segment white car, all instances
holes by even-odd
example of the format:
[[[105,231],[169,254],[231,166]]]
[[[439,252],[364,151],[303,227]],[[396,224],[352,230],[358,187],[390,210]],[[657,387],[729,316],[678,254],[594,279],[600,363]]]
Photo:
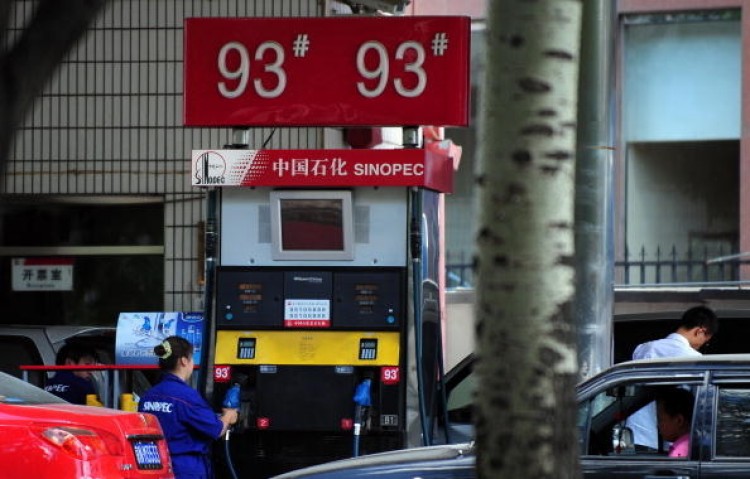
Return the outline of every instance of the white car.
[[[55,365],[57,352],[66,344],[82,344],[96,351],[100,362],[104,364],[114,364],[114,356],[116,328],[107,326],[87,326],[9,325],[0,327],[0,371],[22,378],[39,387],[44,387],[46,379],[54,373],[34,370],[23,374],[21,365],[41,365],[50,366]],[[156,372],[133,371],[121,376],[116,391],[123,392],[132,392],[139,396],[154,383]],[[104,373],[100,371],[93,375],[99,389],[106,383],[110,390],[100,396],[113,400],[113,386],[111,376],[105,382]]]

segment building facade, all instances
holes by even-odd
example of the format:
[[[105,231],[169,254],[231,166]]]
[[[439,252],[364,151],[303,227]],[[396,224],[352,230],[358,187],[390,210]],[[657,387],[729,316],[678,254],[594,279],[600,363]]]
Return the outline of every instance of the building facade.
[[[236,131],[219,128],[187,128],[182,125],[182,39],[184,18],[214,16],[320,16],[352,13],[342,2],[313,0],[159,0],[120,0],[109,2],[78,47],[71,51],[19,130],[1,187],[3,206],[0,216],[0,301],[9,306],[7,323],[111,324],[120,310],[194,310],[202,308],[205,193],[189,186],[190,150],[221,147],[237,142]],[[750,24],[746,0],[617,0],[614,36],[615,52],[610,120],[614,139],[612,217],[616,313],[679,310],[686,304],[701,301],[734,308],[744,306],[750,246],[750,183],[746,182],[750,163],[748,83],[747,79]],[[462,163],[456,178],[456,192],[446,199],[449,285],[470,287],[473,232],[473,164],[478,149],[475,136],[484,60],[484,0],[467,2],[412,0],[401,13],[409,15],[459,14],[472,16],[472,125],[447,130],[447,136],[463,147]],[[318,128],[252,128],[241,135],[250,148],[326,148],[331,132]],[[36,6],[34,0],[16,0],[10,38],[18,34]],[[54,289],[52,276],[72,273],[74,286]],[[460,304],[471,303],[462,290]]]
[[[203,243],[205,203],[204,191],[193,188],[189,179],[191,149],[221,148],[236,141],[231,129],[185,128],[182,123],[182,92],[183,22],[188,17],[323,16],[330,3],[311,0],[268,1],[264,0],[158,0],[119,0],[109,2],[78,46],[65,59],[17,133],[2,186],[2,211],[0,219],[0,301],[6,306],[4,323],[55,324],[115,324],[119,311],[200,311],[203,298]],[[324,145],[322,128],[258,128],[242,133],[251,148],[320,148]],[[34,0],[13,1],[11,38],[16,37],[35,9]],[[58,276],[72,274],[71,284],[56,282]]]

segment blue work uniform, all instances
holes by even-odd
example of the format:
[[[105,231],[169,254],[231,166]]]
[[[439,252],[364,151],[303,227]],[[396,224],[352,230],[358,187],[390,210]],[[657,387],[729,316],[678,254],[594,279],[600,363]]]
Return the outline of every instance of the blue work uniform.
[[[77,376],[71,371],[57,371],[53,378],[48,381],[44,389],[49,392],[69,402],[76,404],[86,404],[86,396],[89,394],[96,394],[95,386],[91,380]]]
[[[157,417],[164,432],[171,458],[176,479],[203,479],[212,477],[210,454],[212,443],[221,433],[224,425],[209,405],[195,389],[173,374],[165,373],[159,383],[147,391],[139,401],[139,411],[153,414]]]

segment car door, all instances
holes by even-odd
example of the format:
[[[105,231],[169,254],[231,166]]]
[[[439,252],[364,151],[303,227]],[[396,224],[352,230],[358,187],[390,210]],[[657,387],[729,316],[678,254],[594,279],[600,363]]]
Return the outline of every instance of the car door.
[[[578,422],[582,472],[585,479],[601,479],[660,478],[698,479],[700,470],[699,434],[703,427],[700,411],[706,389],[703,385],[705,373],[687,373],[678,375],[671,374],[660,377],[623,377],[613,381],[604,381],[596,387],[579,396]],[[655,451],[636,450],[631,429],[628,425],[628,420],[634,413],[655,400],[661,390],[676,387],[690,390],[695,395],[689,457],[675,458],[667,456],[668,444],[664,444]]]
[[[746,372],[743,376],[738,373],[716,374],[712,379],[707,402],[710,406],[707,410],[707,439],[702,448],[704,460],[701,467],[701,479],[730,479],[750,476],[750,426],[750,372]]]

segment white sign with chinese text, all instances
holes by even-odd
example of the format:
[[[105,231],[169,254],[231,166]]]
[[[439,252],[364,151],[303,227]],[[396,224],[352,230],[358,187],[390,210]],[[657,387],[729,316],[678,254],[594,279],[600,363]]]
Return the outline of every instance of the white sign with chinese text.
[[[74,261],[70,258],[12,258],[12,291],[73,291],[73,271]]]
[[[306,327],[309,328],[326,328],[330,327],[330,301],[321,299],[286,299],[284,307],[284,326],[292,328]]]

